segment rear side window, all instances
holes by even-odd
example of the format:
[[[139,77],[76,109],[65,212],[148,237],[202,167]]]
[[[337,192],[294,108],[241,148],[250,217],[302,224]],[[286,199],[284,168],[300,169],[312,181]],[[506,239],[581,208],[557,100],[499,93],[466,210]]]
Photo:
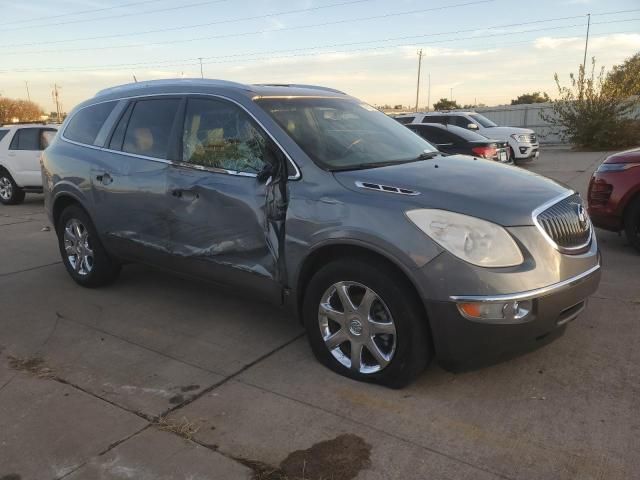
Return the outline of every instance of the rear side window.
[[[40,128],[24,128],[17,130],[11,142],[9,149],[12,150],[25,150],[36,151],[40,150]]]
[[[7,135],[9,131],[7,130],[0,130],[0,140],[1,142],[3,138]]]
[[[423,126],[417,128],[417,133],[431,143],[436,145],[440,144],[453,143],[457,140],[455,136],[446,131],[436,127],[431,128]]]
[[[396,117],[395,120],[404,125],[405,124],[411,123],[415,118],[416,117],[411,116],[409,117]]]
[[[50,129],[43,129],[45,130],[41,130],[40,141],[40,148],[43,150],[47,148],[53,140],[56,134],[56,130]]]
[[[97,136],[105,121],[117,103],[118,102],[114,101],[94,105],[84,108],[77,112],[70,121],[64,132],[64,137],[70,140],[89,145],[93,144]]]
[[[437,115],[426,115],[423,119],[423,123],[435,123],[446,124],[446,118],[445,116]]]
[[[180,99],[151,99],[136,102],[130,117],[124,138],[122,150],[129,153],[164,159],[167,159],[169,142],[176,114],[181,101]]]

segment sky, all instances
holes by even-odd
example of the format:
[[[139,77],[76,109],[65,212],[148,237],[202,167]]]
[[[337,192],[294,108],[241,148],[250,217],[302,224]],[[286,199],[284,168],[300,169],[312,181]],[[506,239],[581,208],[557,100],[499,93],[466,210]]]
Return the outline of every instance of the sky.
[[[51,92],[56,83],[64,112],[104,88],[129,82],[161,78],[200,77],[201,69],[205,77],[249,83],[306,83],[338,88],[373,105],[415,104],[419,48],[423,51],[420,96],[420,106],[451,97],[461,104],[503,105],[524,92],[545,91],[555,97],[554,72],[564,83],[583,61],[588,12],[591,16],[588,62],[595,55],[598,68],[616,65],[640,50],[640,0],[538,0],[532,3],[515,0],[80,0],[0,0],[0,96],[27,99],[27,94],[47,111],[55,110]]]

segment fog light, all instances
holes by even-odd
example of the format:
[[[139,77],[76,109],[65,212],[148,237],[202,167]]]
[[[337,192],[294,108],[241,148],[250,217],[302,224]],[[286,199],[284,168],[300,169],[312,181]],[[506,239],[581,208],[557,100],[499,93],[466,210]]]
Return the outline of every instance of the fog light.
[[[494,321],[503,323],[507,323],[520,321],[526,317],[531,311],[532,302],[528,299],[523,301],[497,302],[493,303],[487,302],[467,302],[458,304],[458,308],[462,315],[473,320],[479,320]]]
[[[525,154],[527,152],[528,148],[529,147],[519,147],[520,152],[521,154]]]

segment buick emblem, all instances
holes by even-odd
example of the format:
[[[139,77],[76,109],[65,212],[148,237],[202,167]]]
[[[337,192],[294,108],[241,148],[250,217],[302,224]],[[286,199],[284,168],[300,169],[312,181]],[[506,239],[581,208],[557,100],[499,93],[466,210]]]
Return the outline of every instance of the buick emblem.
[[[585,229],[588,221],[586,212],[583,206],[584,205],[578,204],[577,207],[577,213],[579,224],[581,228]]]

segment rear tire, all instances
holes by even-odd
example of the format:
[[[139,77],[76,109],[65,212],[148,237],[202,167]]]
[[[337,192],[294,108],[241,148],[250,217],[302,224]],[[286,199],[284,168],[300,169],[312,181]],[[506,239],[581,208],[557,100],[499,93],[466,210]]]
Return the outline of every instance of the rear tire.
[[[630,244],[640,252],[640,198],[636,198],[626,209],[624,220],[624,225],[625,233]]]
[[[0,169],[0,202],[5,205],[14,205],[22,203],[25,198],[25,193],[15,182],[10,174],[5,169]]]
[[[112,282],[118,277],[121,267],[120,263],[108,255],[101,242],[93,223],[84,209],[77,205],[71,205],[63,210],[56,226],[60,253],[66,269],[75,282],[84,287],[92,288],[106,285]]]
[[[433,355],[424,311],[410,283],[393,269],[385,265],[375,267],[361,259],[340,259],[329,263],[316,272],[306,288],[302,313],[310,344],[317,359],[336,373],[361,381],[377,383],[393,388],[401,388],[416,378],[428,365]],[[348,302],[352,303],[350,307],[343,307]]]

